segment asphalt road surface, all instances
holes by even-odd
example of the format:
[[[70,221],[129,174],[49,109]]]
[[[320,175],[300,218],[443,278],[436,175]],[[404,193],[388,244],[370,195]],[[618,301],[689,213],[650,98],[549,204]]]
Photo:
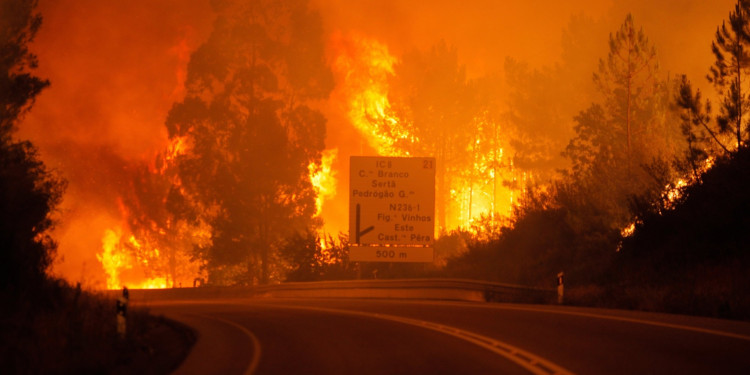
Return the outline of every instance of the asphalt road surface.
[[[671,315],[558,306],[393,300],[339,299],[230,299],[226,300],[174,301],[148,302],[152,312],[187,323],[198,332],[198,341],[176,374],[555,374],[750,374],[750,323]]]

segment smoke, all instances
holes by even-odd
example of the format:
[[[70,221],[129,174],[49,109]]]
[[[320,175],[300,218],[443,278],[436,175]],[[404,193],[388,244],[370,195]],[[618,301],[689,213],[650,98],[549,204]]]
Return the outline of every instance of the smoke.
[[[546,0],[533,2],[481,0],[467,2],[418,0],[410,2],[373,0],[360,1],[332,0],[314,0],[321,10],[329,31],[355,31],[386,43],[397,56],[413,48],[426,49],[442,40],[457,47],[461,60],[466,64],[470,78],[489,73],[502,67],[504,59],[509,56],[537,67],[558,63],[562,52],[561,35],[572,17],[583,15],[596,21],[601,26],[589,31],[604,33],[590,35],[591,39],[604,39],[622,23],[626,14],[630,12],[656,45],[665,65],[672,70],[703,77],[711,61],[710,44],[716,28],[727,16],[734,3],[732,0],[707,1],[693,0],[672,0],[668,1],[630,0],[607,1],[585,0],[560,1]],[[590,58],[595,60],[603,56],[598,52],[607,50],[605,45],[598,51],[590,51]]]
[[[168,142],[164,121],[171,106],[182,98],[187,64],[191,54],[209,35],[214,17],[208,0],[112,1],[84,0],[41,0],[39,9],[45,20],[32,48],[40,60],[38,75],[51,81],[51,87],[43,92],[20,128],[20,136],[34,141],[47,165],[61,173],[69,182],[55,237],[61,246],[54,272],[70,280],[101,284],[105,277],[96,258],[107,230],[123,224],[123,214],[117,198],[127,195],[136,172],[153,164],[156,154],[166,149]],[[506,1],[482,0],[467,2],[423,0],[405,2],[396,0],[312,0],[313,6],[319,8],[331,44],[355,35],[382,43],[396,59],[415,49],[424,51],[443,41],[456,49],[460,65],[465,65],[469,79],[502,74],[507,56],[537,69],[567,63],[574,77],[561,81],[576,88],[589,80],[599,58],[605,57],[607,35],[618,28],[629,11],[656,47],[664,74],[686,74],[701,87],[712,60],[710,44],[717,26],[726,18],[734,1],[675,0],[656,2],[648,0],[620,1]],[[327,232],[346,231],[348,156],[374,153],[363,137],[351,124],[342,97],[347,74],[336,74],[337,88],[328,101],[321,104],[328,119],[327,149],[339,149],[332,168],[338,177],[337,195],[322,206]],[[329,61],[334,61],[339,50],[329,45]],[[506,90],[501,79],[499,92]],[[571,108],[572,113],[584,108]]]
[[[101,285],[104,275],[96,255],[102,249],[102,239],[106,230],[122,225],[123,219],[117,200],[129,190],[139,166],[151,164],[157,153],[167,146],[167,137],[164,120],[171,105],[183,96],[183,83],[190,52],[209,34],[212,18],[208,1],[166,1],[134,3],[130,1],[41,0],[38,8],[43,16],[43,25],[32,48],[40,60],[38,75],[52,81],[51,87],[40,95],[35,106],[22,125],[18,135],[33,141],[38,147],[44,161],[70,182],[62,205],[55,237],[59,243],[58,258],[53,272],[72,281],[81,281],[88,285]]]
[[[592,79],[599,60],[606,57],[609,34],[619,28],[628,12],[634,15],[637,26],[641,27],[656,47],[663,74],[673,77],[684,73],[693,78],[705,92],[711,92],[703,78],[712,61],[710,45],[716,28],[727,15],[732,5],[730,0],[709,3],[697,0],[661,2],[657,4],[646,0],[624,1],[511,2],[485,1],[460,2],[448,1],[371,1],[313,0],[320,8],[334,47],[339,47],[341,35],[357,38],[365,38],[384,44],[397,59],[414,50],[426,51],[443,41],[456,48],[460,64],[465,66],[468,78],[504,77],[507,57],[527,66],[531,70],[550,70],[556,73],[554,84],[563,87],[543,96],[555,100],[555,94],[573,95],[564,99],[559,117],[567,119],[565,123],[552,122],[536,124],[542,136],[546,133],[551,137],[573,134],[573,117],[596,99]],[[351,121],[337,96],[352,81],[342,74],[337,74],[337,86],[328,115],[328,147],[340,148],[340,158],[334,166],[341,176],[348,172],[347,156],[374,153],[361,138],[361,134],[352,131]],[[346,231],[345,223],[347,196],[340,194],[323,209],[327,225],[336,220],[342,224],[325,226],[329,232]],[[496,89],[501,106],[513,105],[504,96],[510,94],[508,84],[501,79]],[[560,167],[565,163],[557,147],[550,157],[550,167]],[[337,191],[347,191],[345,178]],[[568,138],[553,142],[564,147]],[[332,61],[340,56],[334,54]]]

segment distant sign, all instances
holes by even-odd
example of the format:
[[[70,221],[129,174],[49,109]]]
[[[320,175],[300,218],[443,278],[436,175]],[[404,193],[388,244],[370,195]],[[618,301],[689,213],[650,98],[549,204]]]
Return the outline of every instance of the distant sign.
[[[373,157],[363,157],[353,156],[350,160],[350,203],[349,207],[350,249],[350,259],[354,261],[423,262],[431,262],[433,258],[431,246],[434,240],[435,166],[435,158]]]

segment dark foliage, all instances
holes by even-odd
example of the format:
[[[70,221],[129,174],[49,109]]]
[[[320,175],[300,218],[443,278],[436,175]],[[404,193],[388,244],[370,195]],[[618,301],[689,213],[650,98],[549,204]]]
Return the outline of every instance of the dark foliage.
[[[304,281],[341,280],[357,278],[355,266],[348,261],[348,239],[341,234],[337,242],[330,236],[324,239],[326,247],[324,251],[321,240],[315,232],[309,230],[305,232],[295,234],[288,239],[280,251],[281,255],[287,262],[290,268],[286,274],[286,281]]]
[[[554,193],[536,193],[531,191],[524,197],[512,226],[503,228],[499,236],[493,239],[469,241],[467,252],[450,259],[445,272],[452,277],[476,278],[508,283],[547,287],[556,286],[556,274],[561,271],[565,272],[569,280],[576,283],[587,283],[600,278],[603,270],[610,261],[619,237],[617,233],[601,223],[599,216],[591,212],[592,208],[582,203],[586,200],[577,201],[571,198],[572,193],[565,186],[559,185]]]
[[[729,15],[729,22],[724,21],[721,26],[717,28],[714,40],[711,45],[715,60],[707,77],[713,85],[720,97],[719,104],[719,113],[716,118],[719,132],[728,135],[733,135],[738,149],[747,142],[750,131],[749,123],[746,117],[750,103],[748,96],[743,90],[743,83],[750,68],[750,5],[750,1],[744,0],[738,0],[733,10]]]
[[[29,141],[19,141],[13,138],[18,121],[29,111],[35,98],[50,83],[29,73],[37,66],[36,56],[29,52],[28,47],[41,24],[41,16],[35,12],[36,1],[1,1],[0,6],[0,97],[0,291],[10,296],[21,296],[24,292],[41,288],[46,279],[46,271],[52,261],[56,245],[48,233],[54,224],[51,215],[62,198],[64,183],[50,172],[38,158],[35,147]]]
[[[744,147],[735,153],[732,157],[718,160],[715,166],[704,174],[699,182],[683,189],[681,198],[673,209],[665,211],[653,209],[642,217],[633,236],[625,239],[612,272],[617,278],[616,287],[622,289],[648,286],[665,290],[665,303],[668,311],[736,318],[750,318],[750,278],[747,274],[750,264],[750,175],[750,148]]]
[[[25,289],[39,287],[46,278],[46,271],[52,261],[56,244],[47,233],[53,224],[50,214],[61,199],[64,184],[50,174],[38,159],[34,147],[28,142],[8,142],[0,146],[0,247],[0,286],[3,290],[12,289],[18,292]]]
[[[684,188],[676,207],[672,210],[660,213],[655,210],[646,213],[636,227],[636,233],[623,242],[623,257],[645,257],[664,256],[679,264],[701,261],[717,261],[747,255],[750,251],[750,193],[750,148],[742,148],[734,157],[719,160],[714,167],[703,175],[698,183]]]

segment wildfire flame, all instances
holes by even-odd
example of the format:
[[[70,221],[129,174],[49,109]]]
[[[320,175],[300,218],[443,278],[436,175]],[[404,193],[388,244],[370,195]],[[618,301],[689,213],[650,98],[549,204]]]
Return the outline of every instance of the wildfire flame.
[[[394,146],[399,139],[412,139],[411,135],[401,126],[401,122],[393,113],[388,97],[388,78],[394,74],[394,65],[398,60],[390,54],[388,46],[376,40],[354,35],[345,38],[340,35],[336,35],[332,43],[338,52],[333,64],[334,71],[339,76],[340,90],[345,99],[346,112],[350,121],[366,139],[370,147],[374,148],[380,156],[407,156],[408,153]]]
[[[152,220],[147,221],[146,228],[137,228],[146,237],[137,239],[134,234],[124,235],[123,232],[134,232],[127,222],[132,212],[119,197],[117,203],[122,218],[120,226],[106,230],[102,239],[102,252],[96,255],[107,277],[106,284],[107,289],[117,289],[126,285],[131,288],[153,289],[179,285],[184,281],[189,282],[200,275],[200,267],[187,256],[185,250],[191,247],[193,243],[204,243],[210,240],[210,228],[192,227],[185,223],[176,223],[170,219],[160,225]],[[179,182],[173,177],[167,176],[168,171],[178,157],[186,153],[189,147],[188,138],[182,137],[171,140],[163,153],[159,154],[155,160],[155,166],[149,167],[149,173],[168,180],[175,186],[179,186]]]
[[[113,230],[111,229],[106,231],[102,239],[102,246],[103,252],[97,255],[97,259],[101,262],[107,277],[106,285],[107,289],[118,289],[126,285],[130,288],[142,289],[167,288],[167,280],[163,277],[154,277],[132,282],[125,282],[124,273],[140,266],[148,266],[148,263],[143,264],[139,264],[138,260],[129,252],[125,250],[122,240],[122,230],[118,228]],[[132,246],[141,247],[137,240],[132,235],[127,241]]]
[[[332,65],[339,82],[338,90],[343,102],[344,111],[352,125],[359,131],[370,147],[383,156],[409,156],[409,152],[400,146],[406,143],[417,143],[421,140],[409,132],[406,120],[397,117],[389,100],[389,80],[396,73],[394,69],[399,60],[391,54],[387,45],[376,40],[356,35],[343,36],[336,34],[331,42],[336,54]],[[488,142],[478,139],[464,151],[475,156],[473,167],[462,176],[449,176],[451,188],[446,193],[451,196],[446,221],[449,228],[461,227],[470,230],[476,219],[482,216],[489,216],[493,219],[510,216],[514,203],[514,194],[525,185],[529,176],[513,168],[512,160],[504,160],[504,147],[500,139],[502,134],[496,130],[499,126],[480,114],[475,120],[475,128],[482,131],[495,130],[493,140]]]
[[[332,170],[332,165],[338,154],[338,149],[324,150],[321,160],[321,164],[310,163],[308,167],[310,180],[317,194],[316,201],[316,211],[315,216],[320,216],[324,201],[336,196],[336,190],[337,180],[335,176],[335,171]]]

